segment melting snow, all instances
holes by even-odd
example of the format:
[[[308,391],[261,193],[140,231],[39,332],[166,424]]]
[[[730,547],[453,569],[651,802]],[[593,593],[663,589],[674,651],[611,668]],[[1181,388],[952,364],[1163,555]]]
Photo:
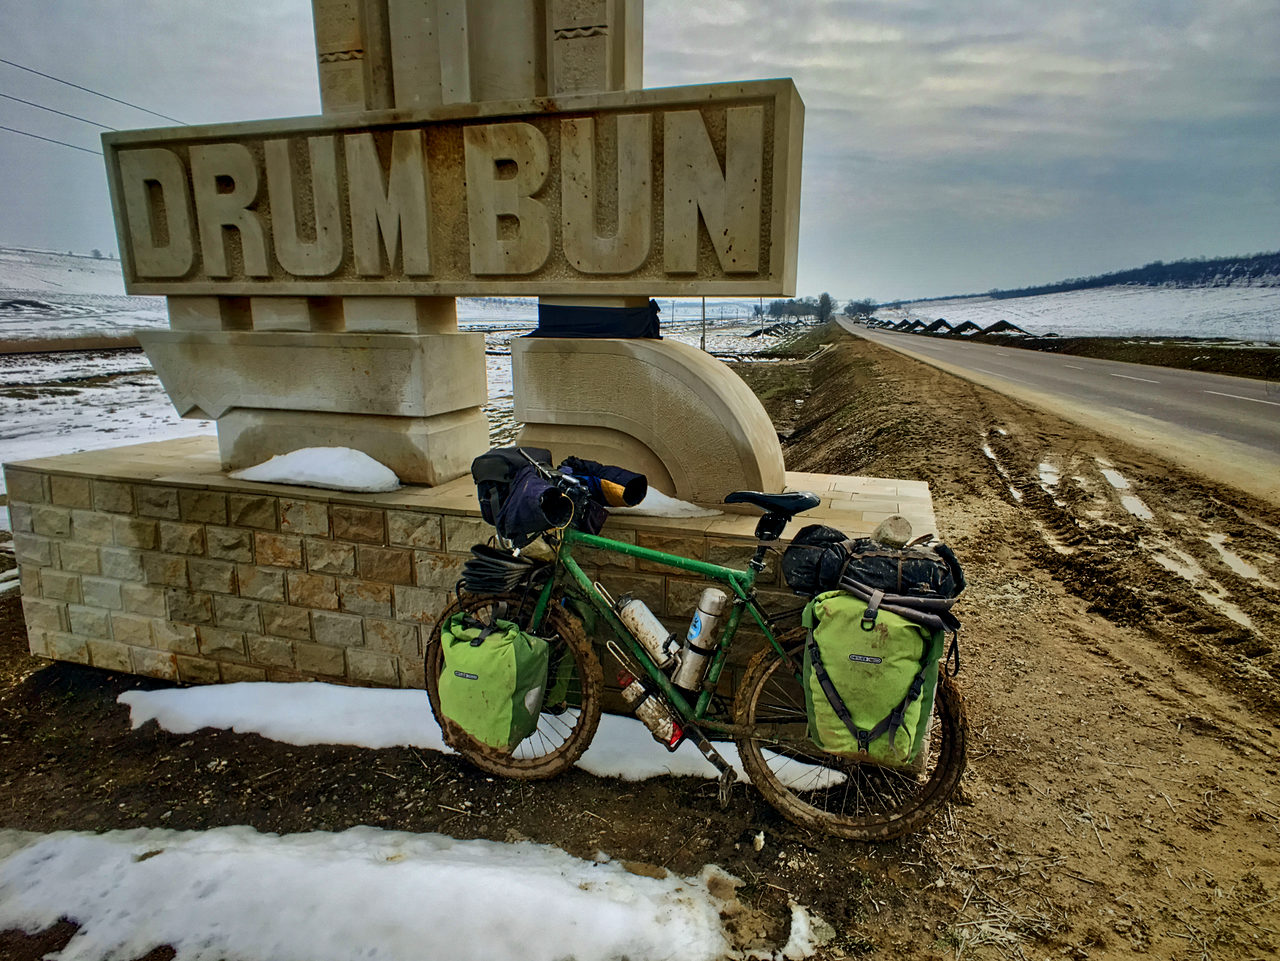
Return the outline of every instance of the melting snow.
[[[323,832],[278,836],[239,826],[200,832],[146,830],[40,835],[0,832],[0,929],[41,930],[68,916],[81,928],[59,957],[68,961],[141,956],[166,943],[176,948],[176,961],[216,961],[227,956],[249,961],[418,961],[427,956],[463,961],[515,958],[538,961],[644,958],[717,959],[732,955],[719,916],[724,903],[711,890],[732,890],[735,880],[711,865],[696,878],[637,876],[610,860],[583,861],[555,848],[529,843],[505,844],[357,827],[338,834]],[[811,918],[802,909],[790,943],[800,958],[812,952]]]
[[[1154,515],[1144,502],[1138,497],[1134,495],[1122,495],[1120,499],[1123,507],[1137,518],[1144,520],[1148,520],[1152,519]]]
[[[1054,488],[1059,484],[1061,477],[1060,472],[1056,466],[1046,461],[1039,464],[1039,475],[1041,484],[1048,489]]]
[[[290,484],[348,491],[369,492],[385,492],[399,488],[399,480],[393,471],[363,452],[344,447],[309,447],[272,457],[266,462],[230,473],[232,478],[258,482]]]
[[[671,517],[694,517],[717,516],[722,513],[715,509],[703,507],[671,497],[654,488],[650,487],[644,499],[636,507],[626,508],[610,508],[610,513],[648,516]]]
[[[342,744],[378,749],[402,745],[448,752],[424,691],[358,688],[318,683],[245,682],[197,687],[124,692],[118,700],[130,707],[133,728],[153,719],[165,730],[183,734],[208,727],[251,733],[295,745]],[[606,714],[578,766],[594,775],[635,780],[661,775],[717,777],[716,769],[690,744],[671,753],[655,742],[643,724],[632,718]],[[735,748],[727,743],[719,750],[745,779]]]

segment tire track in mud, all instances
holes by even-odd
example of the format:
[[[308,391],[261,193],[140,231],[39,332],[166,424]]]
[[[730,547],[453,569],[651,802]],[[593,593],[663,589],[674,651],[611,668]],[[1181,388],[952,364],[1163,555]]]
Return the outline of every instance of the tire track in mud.
[[[1255,689],[1275,708],[1274,680],[1280,677],[1280,660],[1273,640],[1280,625],[1280,592],[1276,588],[1278,538],[1261,522],[1230,508],[1230,493],[1211,494],[1156,464],[1128,461],[1119,469],[1120,459],[1105,441],[1065,452],[1033,425],[1021,422],[984,429],[975,438],[1007,497],[1040,540],[1028,551],[1035,562],[1089,604],[1089,610],[1121,626],[1141,628],[1187,652],[1197,663]]]

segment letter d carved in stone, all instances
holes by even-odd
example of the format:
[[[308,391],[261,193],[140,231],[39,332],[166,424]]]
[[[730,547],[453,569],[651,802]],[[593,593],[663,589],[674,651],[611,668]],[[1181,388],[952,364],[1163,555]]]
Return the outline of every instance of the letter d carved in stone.
[[[463,130],[471,271],[477,275],[534,273],[546,263],[551,250],[550,218],[546,206],[532,197],[545,185],[551,166],[547,141],[538,129],[527,122],[468,126]],[[506,175],[514,164],[514,176]]]
[[[187,192],[186,174],[180,159],[171,151],[160,147],[120,151],[119,162],[124,211],[128,227],[128,239],[135,269],[140,277],[160,278],[181,277],[190,270],[194,257],[194,244]]]

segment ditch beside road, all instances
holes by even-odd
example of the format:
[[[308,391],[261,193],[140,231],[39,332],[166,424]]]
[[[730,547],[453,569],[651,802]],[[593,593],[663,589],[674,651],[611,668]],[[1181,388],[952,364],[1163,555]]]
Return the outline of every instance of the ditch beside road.
[[[503,840],[524,838],[689,875],[714,862],[746,882],[738,895],[749,911],[726,924],[741,947],[785,941],[789,898],[810,906],[838,931],[819,958],[1130,958],[1136,950],[1160,958],[1246,961],[1280,952],[1280,666],[1280,511],[1229,486],[1207,483],[1150,454],[865,340],[828,332],[833,345],[811,360],[819,335],[774,362],[741,367],[785,435],[790,469],[928,480],[941,530],[965,565],[971,587],[960,600],[962,673],[971,727],[969,768],[960,793],[924,833],[876,846],[831,839],[792,827],[745,786],[721,812],[712,782],[666,777],[633,784],[574,772],[549,783],[521,784],[481,776],[457,758],[399,749],[301,748],[228,732],[164,733],[151,724],[131,732],[119,692],[158,682],[30,658],[15,596],[0,601],[0,826],[38,831],[157,827],[197,830],[234,823],[279,832],[338,830],[359,824]],[[71,936],[67,925],[40,936],[0,934],[0,957],[33,961]],[[163,947],[146,961],[168,961]]]

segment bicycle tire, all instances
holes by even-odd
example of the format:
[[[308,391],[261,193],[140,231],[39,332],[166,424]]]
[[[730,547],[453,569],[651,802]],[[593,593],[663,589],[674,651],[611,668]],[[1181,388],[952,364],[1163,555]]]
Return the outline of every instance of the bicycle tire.
[[[789,741],[785,749],[765,739],[738,738],[739,755],[752,783],[775,809],[794,823],[832,835],[858,840],[880,841],[898,838],[921,829],[953,794],[965,769],[967,724],[960,688],[942,671],[935,696],[933,725],[923,771],[917,775],[823,752],[806,739]],[[736,723],[748,726],[779,722],[798,730],[806,721],[803,685],[772,646],[758,653],[750,662],[738,690],[735,706]],[[781,640],[798,667],[802,654],[803,630],[789,632]]]
[[[556,657],[556,645],[562,645],[563,654],[572,657],[574,665],[564,703],[544,707],[536,730],[508,754],[474,739],[441,713],[438,681],[443,666],[442,625],[454,614],[463,610],[485,621],[494,616],[515,622],[526,629],[536,597],[518,593],[479,595],[463,593],[444,610],[432,629],[424,654],[427,691],[431,708],[447,744],[475,766],[486,772],[513,778],[536,780],[552,778],[572,766],[590,743],[599,725],[604,678],[601,666],[577,619],[557,603],[551,606],[538,635],[552,640],[552,658]]]

